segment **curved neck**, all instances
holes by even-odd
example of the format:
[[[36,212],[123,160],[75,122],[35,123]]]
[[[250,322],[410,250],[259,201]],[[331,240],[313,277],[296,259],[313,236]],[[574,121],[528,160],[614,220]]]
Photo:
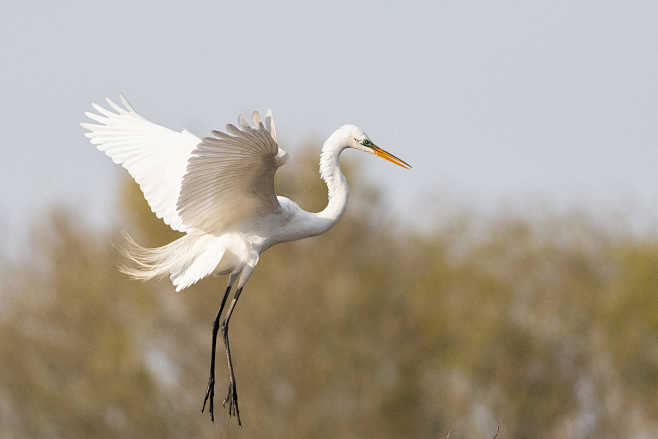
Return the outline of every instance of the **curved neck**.
[[[315,214],[317,218],[322,220],[325,231],[335,224],[343,213],[347,204],[349,193],[349,189],[346,180],[339,167],[339,156],[346,147],[339,136],[331,135],[323,145],[320,160],[320,171],[321,177],[327,185],[328,191],[328,205],[320,212]]]

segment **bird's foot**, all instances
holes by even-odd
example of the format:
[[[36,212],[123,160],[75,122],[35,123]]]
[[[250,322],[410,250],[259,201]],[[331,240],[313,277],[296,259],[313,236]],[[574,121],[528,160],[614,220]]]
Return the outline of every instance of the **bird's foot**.
[[[206,405],[209,399],[209,411],[212,423],[214,420],[214,385],[215,381],[213,376],[210,376],[208,384],[208,388],[204,398],[202,409],[202,413],[204,412]]]
[[[229,384],[227,396],[226,397],[222,404],[225,407],[228,402],[228,410],[229,416],[236,416],[238,425],[242,426],[241,422],[238,401],[236,385],[234,380],[231,380]]]

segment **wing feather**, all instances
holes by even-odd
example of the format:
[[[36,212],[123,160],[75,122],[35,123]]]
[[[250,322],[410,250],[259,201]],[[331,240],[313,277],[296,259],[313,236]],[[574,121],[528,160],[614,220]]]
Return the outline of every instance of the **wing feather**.
[[[274,192],[274,176],[277,168],[285,162],[287,155],[278,145],[272,113],[268,110],[264,121],[258,112],[251,113],[251,122],[241,114],[238,119],[238,126],[228,124],[225,132],[213,131],[211,136],[202,140],[186,131],[177,132],[151,122],[139,115],[124,96],[120,95],[120,105],[106,98],[109,109],[95,103],[91,104],[94,112],[84,112],[94,123],[85,122],[80,125],[87,130],[85,136],[116,163],[125,167],[139,185],[152,211],[173,229],[185,232],[199,230],[214,234],[241,222],[276,211],[280,207]]]
[[[280,163],[277,159],[281,151],[271,133],[263,124],[259,114],[254,112],[252,119],[255,126],[253,128],[242,114],[238,117],[239,128],[231,123],[226,126],[226,132],[212,131],[212,137],[206,137],[193,151],[188,161],[177,205],[179,214],[184,223],[208,233],[219,233],[242,222],[275,212],[280,208],[274,189],[274,175]]]
[[[81,123],[82,127],[89,131],[84,134],[98,149],[108,155],[114,162],[123,166],[139,185],[152,211],[174,230],[188,231],[189,227],[184,223],[177,211],[177,203],[188,158],[201,139],[186,131],[177,132],[151,122],[136,113],[125,97],[121,94],[120,99],[123,107],[108,99],[106,100],[112,111],[92,102],[92,108],[98,113],[86,112],[86,116],[97,123]]]

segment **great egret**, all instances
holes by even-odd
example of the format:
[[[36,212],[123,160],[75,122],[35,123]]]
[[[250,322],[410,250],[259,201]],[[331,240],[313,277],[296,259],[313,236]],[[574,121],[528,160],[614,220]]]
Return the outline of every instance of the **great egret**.
[[[319,213],[306,212],[290,199],[274,194],[274,176],[277,169],[286,162],[288,155],[279,145],[272,115],[268,110],[264,124],[258,112],[252,114],[253,127],[242,114],[238,119],[239,128],[229,123],[225,132],[212,131],[212,136],[201,139],[185,130],[177,132],[148,121],[137,113],[125,98],[121,96],[122,107],[107,99],[112,111],[92,103],[97,113],[85,112],[86,116],[97,123],[80,123],[91,143],[125,168],[139,185],[152,211],[173,229],[186,235],[160,248],[142,248],[126,234],[125,253],[134,264],[120,268],[129,275],[142,280],[168,275],[178,292],[212,273],[228,275],[228,283],[213,325],[209,383],[203,402],[202,413],[208,401],[210,416],[214,422],[214,398],[216,342],[220,319],[229,294],[235,285],[236,290],[221,327],[229,370],[229,388],[223,405],[229,404],[228,411],[241,424],[236,383],[228,336],[229,321],[242,291],[263,252],[275,244],[322,234],[331,228],[344,212],[348,198],[348,186],[339,166],[339,154],[348,147],[373,154],[408,169],[411,165],[375,145],[360,127],[348,124],[337,129],[323,144],[320,159],[320,174],[328,188],[328,206]]]

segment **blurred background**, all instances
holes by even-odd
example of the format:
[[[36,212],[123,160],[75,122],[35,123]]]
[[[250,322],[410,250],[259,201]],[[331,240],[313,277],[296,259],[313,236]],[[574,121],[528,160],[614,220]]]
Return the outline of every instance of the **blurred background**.
[[[414,437],[491,438],[500,424],[499,438],[653,438],[658,430],[658,118],[658,4],[649,1],[355,2],[182,3],[177,6],[156,2],[13,3],[0,6],[0,112],[3,128],[0,217],[4,237],[0,244],[0,438],[211,437]],[[327,193],[317,171],[320,144],[336,127],[348,122],[363,126],[374,141],[416,166],[410,172],[355,152],[342,158],[353,194],[345,217],[325,236],[274,247],[262,257],[234,315],[231,333],[244,428],[239,429],[219,407],[214,425],[200,411],[208,373],[211,327],[225,284],[223,279],[209,278],[178,295],[168,282],[135,283],[117,272],[120,230],[128,230],[144,245],[162,245],[178,236],[152,216],[139,190],[124,172],[86,141],[78,124],[90,104],[123,91],[143,116],[174,129],[186,128],[200,136],[233,120],[239,112],[273,108],[282,143],[292,157],[277,175],[277,190],[311,211],[324,208]],[[223,361],[218,361],[217,403],[225,392]]]

